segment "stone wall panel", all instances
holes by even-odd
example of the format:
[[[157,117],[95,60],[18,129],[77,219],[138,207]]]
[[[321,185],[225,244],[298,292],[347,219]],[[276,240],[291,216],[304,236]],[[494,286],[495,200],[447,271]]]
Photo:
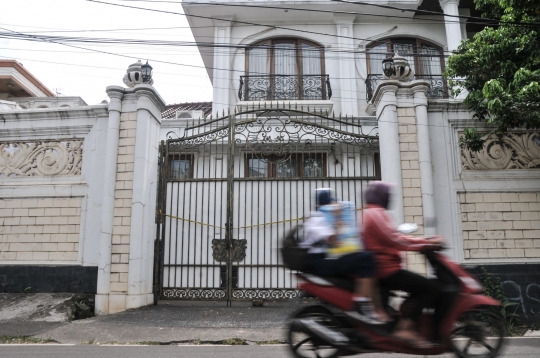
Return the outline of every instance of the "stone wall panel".
[[[469,258],[492,258],[496,259],[517,258],[540,258],[540,252],[535,249],[535,239],[539,238],[540,231],[536,229],[540,224],[540,192],[514,193],[500,193],[468,193],[464,195],[459,195],[462,213],[467,211],[467,215],[462,215],[462,221],[464,257]],[[478,249],[489,249],[487,253]]]

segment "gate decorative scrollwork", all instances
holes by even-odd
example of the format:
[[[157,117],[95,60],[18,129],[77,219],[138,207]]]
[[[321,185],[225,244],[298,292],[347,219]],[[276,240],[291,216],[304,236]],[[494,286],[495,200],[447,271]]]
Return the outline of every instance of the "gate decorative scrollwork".
[[[343,200],[357,201],[357,195],[368,181],[381,178],[378,163],[378,139],[376,126],[365,131],[358,118],[333,118],[320,111],[306,111],[288,106],[249,109],[214,119],[187,122],[180,130],[169,132],[167,141],[162,142],[161,196],[160,205],[161,224],[159,258],[160,268],[160,296],[165,299],[287,299],[299,297],[295,275],[283,266],[279,252],[281,235],[308,215],[311,208],[311,192],[318,186],[333,186]]]

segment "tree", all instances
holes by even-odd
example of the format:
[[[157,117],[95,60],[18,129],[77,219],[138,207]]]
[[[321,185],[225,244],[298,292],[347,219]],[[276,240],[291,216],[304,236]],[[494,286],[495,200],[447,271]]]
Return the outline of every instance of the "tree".
[[[450,80],[450,86],[459,92],[462,87],[467,90],[468,94],[464,101],[474,113],[474,118],[493,124],[493,132],[501,135],[514,128],[539,129],[540,124],[540,7],[537,0],[474,0],[477,9],[482,11],[482,18],[499,20],[496,26],[487,26],[470,40],[464,40],[459,47],[449,58],[446,75]],[[460,143],[475,152],[483,147],[482,135],[475,129],[467,129]]]

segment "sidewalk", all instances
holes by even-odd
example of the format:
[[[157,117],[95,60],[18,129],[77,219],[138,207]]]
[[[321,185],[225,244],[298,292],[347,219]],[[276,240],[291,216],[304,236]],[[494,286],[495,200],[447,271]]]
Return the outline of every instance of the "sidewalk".
[[[13,303],[5,307],[0,306],[0,335],[9,336],[31,336],[68,344],[99,343],[113,342],[118,343],[156,342],[165,343],[187,343],[192,342],[211,343],[233,338],[243,339],[253,344],[264,341],[284,341],[286,332],[285,327],[287,319],[295,310],[315,303],[310,299],[289,301],[265,301],[263,307],[253,307],[250,301],[232,302],[232,307],[227,307],[225,301],[160,301],[157,306],[151,306],[119,313],[69,322],[54,322],[52,318],[39,315],[28,314],[16,316],[5,312],[12,312]],[[54,314],[59,308],[51,306],[49,310]],[[35,305],[40,299],[32,298],[31,302]],[[21,307],[22,302],[14,305]]]

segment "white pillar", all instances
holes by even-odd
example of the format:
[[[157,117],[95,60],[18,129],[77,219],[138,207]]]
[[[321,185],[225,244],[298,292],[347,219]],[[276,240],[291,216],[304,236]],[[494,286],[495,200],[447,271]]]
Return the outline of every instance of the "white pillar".
[[[115,191],[119,137],[120,118],[124,88],[116,86],[111,86],[107,88],[107,93],[110,98],[109,109],[109,118],[107,134],[107,145],[106,156],[104,164],[105,170],[101,217],[101,225],[98,272],[97,289],[97,294],[95,300],[95,311],[97,315],[102,314],[107,314],[109,310],[109,299],[111,267],[112,236],[114,212]]]
[[[458,4],[459,6],[459,0],[439,0],[440,5],[445,15],[451,15],[449,16],[444,16],[446,33],[447,42],[447,46],[449,51],[453,51],[457,49],[462,39],[462,35],[460,21],[459,17],[453,17],[459,15]]]
[[[376,103],[379,134],[379,142],[382,180],[394,184],[394,189],[391,201],[391,205],[390,209],[397,224],[402,223],[404,219],[403,185],[401,165],[401,159],[399,134],[398,125],[397,102],[396,93],[398,89],[398,81],[382,81],[375,93],[373,103]]]
[[[355,60],[354,58],[353,23],[355,16],[349,15],[334,15],[334,21],[337,27],[338,43],[338,58],[340,91],[339,92],[341,108],[341,114],[356,117],[359,115],[358,110],[358,103],[356,81]]]
[[[223,112],[227,113],[230,103],[230,87],[231,73],[230,60],[231,52],[229,47],[226,46],[230,45],[231,27],[231,22],[228,20],[224,20],[214,20],[214,42],[216,46],[214,49],[214,61],[213,78],[212,82],[213,86],[213,107],[212,112],[214,116],[218,112],[220,116]]]
[[[460,18],[454,16],[459,16],[459,11],[458,7],[459,3],[459,0],[439,0],[440,5],[445,15],[451,15],[449,16],[444,16],[447,42],[447,47],[449,52],[455,51],[459,46],[462,40],[462,34],[461,27]],[[468,92],[463,88],[462,91],[457,97],[459,99],[463,99],[467,96]]]
[[[417,130],[418,154],[423,208],[424,224],[424,235],[432,235],[436,234],[433,180],[433,173],[431,157],[427,107],[428,103],[426,93],[429,88],[426,84],[421,83],[411,88],[414,96],[414,100]]]
[[[153,87],[149,85],[142,84],[135,86],[134,90],[137,96],[137,118],[133,170],[133,186],[131,210],[131,229],[129,255],[128,294],[126,301],[126,309],[135,308],[151,304],[153,300],[153,295],[151,282],[153,265],[153,244],[155,237],[155,211],[157,184],[159,133],[161,122],[161,113],[165,104]]]

